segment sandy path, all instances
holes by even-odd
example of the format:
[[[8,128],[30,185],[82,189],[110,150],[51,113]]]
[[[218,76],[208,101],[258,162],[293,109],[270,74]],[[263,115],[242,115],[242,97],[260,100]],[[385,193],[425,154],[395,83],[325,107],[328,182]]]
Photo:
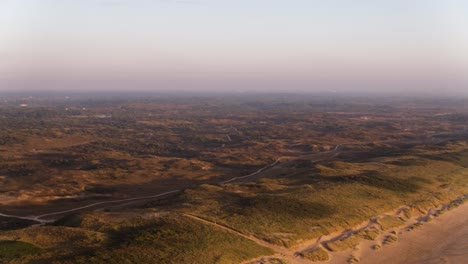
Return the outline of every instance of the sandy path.
[[[254,176],[268,169],[277,165],[281,160],[281,158],[279,158],[273,163],[262,168],[255,172],[248,175],[243,176],[239,177],[232,178],[232,179],[221,182],[219,183],[222,184],[226,184],[237,180],[246,178]]]
[[[167,194],[179,192],[182,190],[173,190],[166,192],[148,196],[138,197],[106,201],[98,202],[91,204],[66,210],[39,215],[33,216],[22,216],[2,214],[0,213],[1,216],[9,218],[14,218],[30,220],[36,221],[42,224],[55,221],[53,219],[44,219],[42,218],[53,216],[61,215],[93,207],[100,205],[106,205],[116,203],[125,203],[121,205],[131,204],[135,201],[150,199],[159,197]],[[335,158],[342,146],[347,145],[353,145],[353,143],[344,143],[336,145],[333,149],[312,154],[308,154],[294,158],[293,160],[308,158],[312,159],[313,162],[320,162],[327,159]],[[236,177],[230,179],[225,181],[220,182],[219,184],[225,184],[236,181],[242,179],[249,178],[261,173],[266,170],[276,166],[280,163],[283,158],[281,157],[271,164],[267,165],[255,172],[244,176]],[[330,153],[334,153],[334,155],[327,157],[322,157],[322,156]],[[360,144],[366,144],[372,142],[361,142]]]
[[[468,263],[468,202],[459,207],[447,212],[418,228],[410,232],[404,231],[398,236],[399,241],[390,245],[386,246],[379,250],[375,251],[367,247],[362,247],[361,258],[361,263],[417,264],[422,263],[426,264],[447,263],[459,264],[460,263]]]
[[[262,246],[269,248],[278,254],[277,255],[271,256],[264,256],[259,258],[259,259],[271,257],[275,257],[275,256],[288,261],[288,263],[295,264],[307,264],[312,263],[305,259],[300,258],[295,255],[294,251],[291,251],[286,248],[269,243],[254,236],[245,234],[228,226],[213,222],[209,220],[195,215],[189,214],[182,214],[187,217],[201,222],[215,227],[223,230],[237,235],[252,241]],[[247,261],[251,262],[252,260]]]
[[[106,201],[98,202],[91,204],[67,210],[59,211],[36,216],[23,216],[9,215],[0,213],[0,216],[11,218],[16,218],[20,219],[31,220],[39,222],[42,224],[55,221],[52,219],[42,219],[47,217],[61,215],[97,206],[101,205],[105,205],[117,203],[124,203],[120,205],[132,204],[134,201],[138,201],[151,199],[156,198],[167,195],[173,193],[180,192],[183,190],[173,190],[170,191],[153,195],[115,200]],[[249,178],[261,173],[266,170],[278,165],[282,159],[281,157],[274,162],[264,167],[253,173],[244,176],[231,178],[231,179],[218,183],[221,184],[225,184],[236,181],[242,179]],[[322,154],[337,153],[342,144],[335,146],[335,148],[331,150],[317,153],[312,154],[321,156]],[[295,159],[302,158],[309,155],[297,157]],[[322,160],[313,160],[317,162]],[[330,157],[333,158],[334,156]]]

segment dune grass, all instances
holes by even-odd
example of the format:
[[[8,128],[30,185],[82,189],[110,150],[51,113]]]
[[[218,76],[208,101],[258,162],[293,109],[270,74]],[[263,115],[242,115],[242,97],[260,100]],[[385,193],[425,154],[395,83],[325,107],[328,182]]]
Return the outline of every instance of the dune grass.
[[[330,259],[330,255],[329,254],[326,250],[321,247],[319,247],[317,248],[312,250],[301,254],[301,256],[311,261],[316,262],[323,261],[327,261]]]
[[[386,237],[385,238],[383,242],[384,245],[388,245],[393,243],[397,241],[398,239],[398,237],[394,235],[389,235]]]
[[[33,258],[36,263],[51,263],[55,261],[62,263],[192,263],[238,263],[264,255],[272,255],[273,251],[240,236],[186,217],[174,214],[170,214],[159,218],[145,219],[139,217],[128,219],[115,224],[112,219],[108,218],[109,224],[106,228],[104,233],[89,231],[81,227],[72,228],[59,226],[51,226],[44,228],[37,228],[11,231],[0,235],[7,237],[20,236],[23,240],[40,242],[47,250],[42,251],[25,242],[0,242],[0,257],[9,258],[30,254],[31,252],[39,254]],[[101,234],[101,240],[93,240],[93,234]],[[82,223],[88,221],[84,215]],[[92,215],[92,219],[96,219],[96,215]],[[106,219],[102,219],[104,223]]]
[[[255,182],[231,184],[227,186],[205,186],[187,191],[179,197],[183,205],[176,209],[204,217],[231,227],[247,234],[252,234],[271,243],[288,247],[292,246],[303,240],[311,239],[360,224],[373,216],[394,210],[402,205],[413,205],[425,210],[437,206],[466,192],[468,169],[446,160],[422,159],[418,162],[406,162],[402,165],[389,164],[385,158],[376,161],[362,162],[332,162],[320,164],[307,171],[302,171],[279,178],[270,178]],[[378,221],[386,229],[402,225],[404,221],[398,217],[386,216]],[[406,218],[411,216],[411,210],[406,210],[401,217]],[[398,161],[398,157],[392,157],[391,160]],[[368,238],[376,237],[373,233]],[[463,155],[457,152],[452,155]],[[406,155],[403,160],[409,160]],[[416,155],[409,159],[415,159]]]
[[[367,229],[365,230],[360,231],[356,234],[360,237],[367,240],[374,240],[379,236],[381,232],[377,229]]]
[[[342,251],[350,249],[352,249],[358,245],[359,245],[360,239],[359,237],[355,235],[352,235],[344,239],[340,240],[333,241],[328,243],[327,244],[326,246],[332,251]]]
[[[251,241],[239,236],[183,216],[171,215],[161,218],[148,220],[142,219],[134,219],[126,224],[122,224],[115,230],[109,233],[108,245],[95,252],[93,256],[76,258],[71,263],[237,263],[263,255],[269,255],[274,254],[271,250],[258,245]]]
[[[404,224],[405,222],[400,219],[400,218],[388,215],[385,215],[385,216],[379,219],[378,220],[377,222],[379,223],[383,230],[387,230],[396,227],[398,227]]]
[[[284,170],[277,174],[272,171],[253,181],[221,185],[205,184],[185,190],[178,195],[145,204],[137,209],[113,213],[98,212],[68,217],[52,226],[0,232],[0,240],[20,240],[46,249],[28,257],[37,263],[168,263],[239,263],[262,256],[269,256],[275,252],[248,239],[215,226],[186,217],[182,214],[188,213],[280,246],[291,247],[304,241],[363,224],[372,217],[389,213],[406,204],[409,208],[397,216],[387,215],[377,220],[385,231],[404,223],[401,219],[427,212],[427,208],[433,208],[468,193],[468,169],[463,166],[466,153],[455,149],[451,152],[446,149],[429,151],[419,149],[403,157],[400,164],[398,156],[373,158],[364,160],[324,162],[320,164],[310,164],[305,167]],[[366,230],[344,239],[328,243],[327,247],[334,251],[346,250],[355,247],[360,239],[375,239],[380,233],[374,230]],[[321,259],[326,257],[322,251],[304,253],[304,257],[311,259]],[[447,153],[444,159],[437,158],[442,153]]]
[[[7,262],[11,260],[39,253],[43,250],[29,243],[24,242],[20,241],[0,241],[0,263]]]

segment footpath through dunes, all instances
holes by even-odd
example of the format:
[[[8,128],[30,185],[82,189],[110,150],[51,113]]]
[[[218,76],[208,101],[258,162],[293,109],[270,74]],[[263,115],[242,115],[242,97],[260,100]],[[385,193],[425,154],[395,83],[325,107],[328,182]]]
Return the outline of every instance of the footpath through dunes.
[[[98,202],[70,209],[40,215],[28,216],[21,216],[4,214],[0,213],[0,216],[7,218],[13,218],[25,220],[35,221],[41,224],[41,225],[53,222],[57,219],[50,218],[52,217],[63,216],[67,214],[88,209],[98,209],[104,206],[114,205],[117,206],[123,206],[132,204],[133,202],[149,200],[169,195],[169,194],[178,193],[183,190],[178,189],[152,195],[137,197],[114,200]],[[337,145],[332,150],[309,154],[291,159],[287,161],[303,158],[310,158],[314,163],[335,157],[342,145]],[[240,180],[250,178],[278,165],[283,158],[278,158],[276,161],[250,174],[244,176],[236,177],[221,182],[218,184],[226,184]]]
[[[411,232],[402,232],[398,238],[398,242],[386,246],[379,250],[373,250],[368,247],[363,249],[361,253],[361,263],[367,263],[371,264],[376,263],[401,264],[426,264],[449,263],[467,263],[468,257],[468,203],[464,203],[457,208],[447,212],[429,222],[423,224],[420,228],[416,229]],[[330,263],[341,263],[336,261]]]
[[[459,205],[467,198],[468,160],[465,141],[428,149],[419,146],[404,155],[377,157],[349,162],[344,159],[356,150],[346,146],[335,153],[326,154],[328,162],[306,167],[284,166],[290,161],[282,161],[276,166],[246,180],[261,178],[257,181],[239,182],[231,184],[208,184],[186,190],[175,200],[158,201],[130,211],[119,210],[108,212],[88,212],[62,222],[44,227],[30,228],[3,233],[3,240],[29,239],[26,235],[34,235],[30,242],[42,241],[54,231],[79,232],[84,233],[95,232],[115,239],[116,244],[96,244],[92,241],[87,245],[95,251],[97,257],[113,259],[119,254],[125,260],[141,255],[147,256],[146,260],[132,263],[145,263],[159,255],[163,263],[215,263],[200,257],[201,252],[218,252],[226,261],[235,256],[242,256],[232,263],[311,263],[318,260],[334,263],[347,263],[354,259],[365,261],[367,252],[374,253],[373,246],[379,246],[375,253],[379,253],[394,245],[403,232],[418,225],[424,226],[426,222]],[[63,255],[61,246],[54,246],[55,259],[75,257],[93,263],[86,252],[81,251],[83,245],[69,245],[70,256]],[[179,252],[181,257],[191,257],[192,261],[175,261],[173,256],[162,256],[160,250],[166,243],[171,245],[166,252]],[[296,169],[305,174],[296,174],[292,177],[284,177],[277,170]],[[122,206],[136,201],[124,199],[115,201]],[[329,157],[341,153],[338,161],[329,159]],[[236,249],[227,237],[239,242]],[[44,219],[53,218],[60,215],[43,215]],[[145,254],[136,254],[136,250],[145,251]],[[366,173],[378,169],[378,174]],[[446,157],[443,161],[436,159],[442,156]],[[195,226],[206,232],[201,234]],[[38,260],[46,255],[34,256]],[[126,243],[116,243],[125,238]],[[180,224],[172,224],[176,218]],[[213,241],[212,233],[218,234]],[[120,251],[116,254],[117,244]],[[251,250],[252,246],[260,250]],[[394,237],[394,241],[387,240]]]
[[[268,243],[266,241],[259,239],[254,236],[245,234],[228,226],[222,225],[220,224],[198,216],[190,214],[185,214],[183,215],[194,220],[199,221],[204,223],[215,227],[235,234],[241,236],[258,244],[265,247],[272,249],[273,251],[278,253],[283,258],[291,259],[295,259],[294,252],[291,251],[286,248],[276,245]],[[299,261],[299,258],[298,260],[295,261]]]
[[[71,213],[82,211],[88,209],[98,210],[109,206],[122,208],[133,204],[140,201],[146,201],[167,196],[169,194],[177,193],[181,192],[183,188],[169,191],[143,196],[97,202],[90,204],[54,212],[39,215],[17,216],[19,215],[1,214],[1,217],[34,221],[40,223],[41,225],[55,221],[56,219]],[[342,152],[344,146],[355,146],[364,145],[372,143],[402,143],[389,140],[383,140],[385,141],[343,143],[338,145],[327,151],[310,153],[294,157],[280,157],[273,162],[248,175],[238,177],[234,177],[220,182],[217,184],[225,184],[252,179],[266,171],[273,168],[286,166],[297,160],[306,159],[314,163],[320,162],[333,159]],[[407,141],[407,143],[422,144],[438,144],[444,141],[449,141],[458,138],[463,138],[467,136],[464,133],[460,134],[455,134],[442,140],[443,141],[433,142],[433,136],[438,134],[427,135],[420,139]]]

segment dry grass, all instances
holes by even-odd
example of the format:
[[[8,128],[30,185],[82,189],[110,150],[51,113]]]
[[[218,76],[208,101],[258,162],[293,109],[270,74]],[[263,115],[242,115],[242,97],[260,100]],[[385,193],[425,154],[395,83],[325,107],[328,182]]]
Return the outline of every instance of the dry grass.
[[[352,235],[342,240],[338,240],[331,242],[327,243],[326,246],[332,251],[343,251],[347,250],[352,249],[359,245],[360,241],[360,239],[359,237],[355,235]]]
[[[387,230],[393,228],[398,227],[406,223],[401,219],[399,217],[389,216],[391,215],[386,215],[376,221],[381,225],[381,226],[383,230]]]
[[[321,247],[319,247],[315,249],[301,254],[301,256],[309,260],[314,262],[327,261],[330,259],[330,255],[329,254],[326,250]]]
[[[79,107],[66,111],[59,107],[16,108],[12,106],[0,109],[0,124],[6,128],[0,131],[0,193],[3,213],[26,215],[67,209],[106,199],[141,196],[179,189],[184,190],[181,194],[147,203],[139,208],[106,208],[113,212],[97,212],[68,217],[51,226],[11,231],[0,231],[0,239],[29,244],[46,250],[27,256],[13,256],[18,262],[51,263],[237,263],[274,252],[240,236],[182,217],[180,213],[190,213],[280,246],[291,247],[307,240],[357,226],[373,217],[396,209],[403,205],[411,205],[398,216],[407,219],[468,193],[468,154],[466,141],[432,145],[423,140],[419,143],[410,143],[430,129],[456,131],[464,125],[464,118],[441,123],[434,121],[432,102],[408,113],[407,103],[395,103],[393,111],[381,110],[381,102],[347,102],[344,108],[335,102],[309,101],[294,102],[256,98],[243,101],[220,99],[215,100],[167,99],[124,101],[89,101],[76,103],[89,105],[86,111]],[[255,177],[225,185],[219,184],[222,180],[251,173],[283,156],[290,160],[307,152],[325,150],[344,142],[370,142],[359,145],[345,145],[338,156],[316,163],[303,157],[300,161],[285,162]],[[375,230],[366,230],[348,238],[328,243],[332,250],[343,250],[355,247],[360,238],[374,240],[379,233]],[[384,229],[391,229],[404,223],[398,217],[386,216],[378,221]],[[396,121],[403,112],[415,122],[409,132]],[[324,250],[305,253],[309,259],[325,259]],[[98,119],[91,116],[112,112],[112,119]],[[374,120],[363,122],[355,117],[371,115]]]

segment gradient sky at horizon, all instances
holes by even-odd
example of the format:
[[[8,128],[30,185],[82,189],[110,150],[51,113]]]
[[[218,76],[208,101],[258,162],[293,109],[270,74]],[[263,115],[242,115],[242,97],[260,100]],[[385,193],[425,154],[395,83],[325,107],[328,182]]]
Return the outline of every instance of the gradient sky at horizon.
[[[0,0],[0,90],[17,89],[43,90],[90,89],[150,89],[158,90],[175,89],[194,91],[201,90],[280,91],[322,91],[326,90],[383,92],[390,91],[436,92],[442,89],[447,92],[467,93],[468,39],[468,1],[458,0],[326,0],[189,0],[185,1],[151,0]]]

